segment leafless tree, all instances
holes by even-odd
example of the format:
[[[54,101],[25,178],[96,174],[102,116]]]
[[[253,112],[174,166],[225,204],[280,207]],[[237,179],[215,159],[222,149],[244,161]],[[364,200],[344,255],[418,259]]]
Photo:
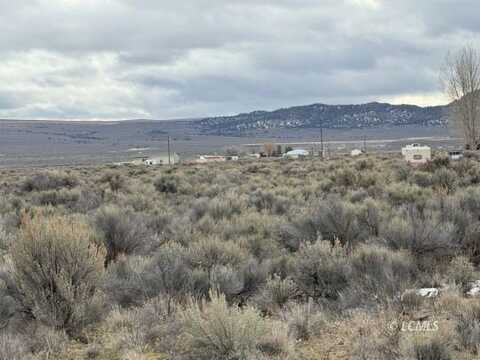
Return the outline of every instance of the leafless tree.
[[[480,150],[480,53],[472,47],[467,46],[457,52],[448,55],[442,73],[442,80],[444,84],[446,93],[452,101],[451,123],[461,131],[465,141],[465,145],[467,149]]]
[[[267,157],[269,157],[273,156],[275,151],[274,144],[270,143],[266,143],[263,145],[264,151]]]

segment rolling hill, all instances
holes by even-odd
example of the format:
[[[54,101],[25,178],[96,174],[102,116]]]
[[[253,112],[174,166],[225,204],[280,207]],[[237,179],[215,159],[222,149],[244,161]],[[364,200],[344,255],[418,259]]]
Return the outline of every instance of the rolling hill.
[[[316,104],[286,108],[273,111],[256,111],[232,116],[210,117],[196,121],[195,126],[200,133],[214,135],[243,136],[260,130],[279,129],[306,129],[311,128],[350,129],[384,127],[408,125],[433,126],[446,126],[448,114],[448,106],[421,107],[412,105],[393,105],[385,103],[374,102],[360,105],[336,105]]]

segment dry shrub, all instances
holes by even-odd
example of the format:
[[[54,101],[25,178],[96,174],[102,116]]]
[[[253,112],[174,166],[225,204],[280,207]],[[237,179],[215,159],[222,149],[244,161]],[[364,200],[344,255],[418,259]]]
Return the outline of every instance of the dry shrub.
[[[214,237],[199,240],[199,241],[192,244],[189,249],[189,261],[193,266],[202,268],[210,271],[215,265],[225,265],[223,266],[231,265],[233,266],[238,265],[244,261],[245,257],[245,251],[232,241],[223,241],[220,239]]]
[[[19,236],[12,249],[13,270],[17,288],[17,300],[22,304],[23,310],[34,318],[48,325],[65,330],[71,335],[78,333],[84,326],[96,320],[98,316],[97,312],[100,301],[98,289],[99,280],[103,272],[104,250],[95,244],[93,231],[82,219],[57,216],[46,217],[41,214],[37,214],[32,218],[24,216]]]
[[[447,274],[448,278],[464,292],[469,291],[469,286],[476,278],[477,273],[475,272],[475,268],[468,258],[464,256],[458,256],[451,261],[449,266],[447,270]]]
[[[58,190],[65,187],[68,188],[73,188],[78,184],[78,180],[70,174],[63,172],[55,172],[51,172],[41,173],[34,176],[25,180],[21,187],[23,191],[28,192],[39,191],[54,190]]]
[[[26,358],[28,350],[25,344],[25,340],[17,335],[7,334],[9,333],[0,333],[0,360],[21,360]]]
[[[403,313],[412,313],[419,310],[425,302],[425,298],[417,294],[416,291],[409,289],[402,294],[400,300],[400,308],[402,309]]]
[[[254,302],[257,307],[264,312],[272,314],[277,310],[282,308],[297,295],[297,287],[294,281],[289,278],[283,279],[276,275],[268,280],[266,284],[259,294],[255,297]]]
[[[382,203],[371,198],[366,198],[362,203],[359,209],[358,214],[358,219],[360,230],[367,234],[369,236],[377,237],[379,236],[386,217],[388,213],[387,212],[385,204]]]
[[[249,201],[251,205],[255,207],[257,211],[268,211],[274,214],[280,215],[286,213],[289,207],[289,203],[288,198],[274,194],[273,192],[258,190],[250,195]]]
[[[331,196],[326,200],[321,202],[315,214],[315,220],[317,224],[317,228],[321,233],[324,239],[333,242],[337,240],[343,245],[351,248],[357,241],[360,235],[355,206],[335,196]]]
[[[396,250],[403,249],[407,249],[420,260],[424,260],[428,258],[434,258],[441,260],[453,256],[455,253],[457,246],[455,239],[455,226],[451,223],[442,221],[438,214],[431,212],[421,212],[416,207],[411,206],[404,209],[399,216],[394,217],[383,229],[381,233],[390,247]]]
[[[151,350],[159,351],[162,353],[175,353],[175,345],[178,340],[179,330],[179,324],[176,319],[177,305],[169,301],[162,296],[148,300],[143,306],[126,310],[115,307],[109,315],[106,321],[107,329],[112,336],[113,347],[118,351],[125,353],[131,350],[141,353]]]
[[[374,360],[397,359],[401,359],[400,352],[400,326],[395,314],[386,312],[382,312],[375,315],[371,315],[366,313],[355,313],[352,318],[343,323],[341,327],[348,327],[349,329],[345,329],[349,336],[351,356],[349,358],[355,360]]]
[[[75,189],[74,190],[60,189],[61,190],[56,190],[39,192],[36,196],[35,202],[39,205],[44,206],[57,206],[62,205],[71,208],[73,208],[80,199],[80,192]]]
[[[350,306],[364,306],[368,304],[388,304],[394,302],[405,289],[411,286],[412,280],[417,269],[410,254],[406,252],[395,252],[377,245],[363,245],[355,250],[350,260],[350,265],[352,269],[349,288],[342,295],[343,301]]]
[[[62,358],[61,354],[65,352],[69,339],[64,330],[58,330],[45,326],[38,326],[30,336],[26,343],[29,345],[30,351],[36,354],[36,358],[45,359],[58,358]]]
[[[413,352],[416,360],[448,360],[452,359],[449,348],[442,339],[437,338],[433,338],[428,341],[419,342],[414,344]]]
[[[287,323],[289,328],[289,332],[294,339],[305,341],[320,335],[321,332],[325,327],[329,320],[327,315],[317,306],[310,300],[304,304],[298,304],[294,303],[290,305],[283,315],[283,317]]]
[[[131,254],[141,249],[148,238],[149,233],[144,220],[138,215],[114,206],[107,206],[100,209],[95,216],[95,223],[96,227],[100,233],[104,245],[107,251],[107,255],[105,261],[105,265],[108,266],[110,262],[115,261],[121,254]]]
[[[434,172],[432,179],[432,184],[435,188],[446,191],[448,193],[454,192],[457,186],[458,182],[458,177],[455,171],[442,167]]]
[[[169,193],[174,194],[178,192],[179,191],[180,181],[179,177],[175,175],[164,175],[155,180],[154,185],[155,188],[158,192],[163,193]]]
[[[418,203],[425,201],[426,198],[430,198],[432,194],[431,193],[430,189],[423,189],[416,185],[411,185],[403,183],[394,183],[387,188],[387,192],[388,198],[393,205],[400,205]]]
[[[153,297],[160,294],[170,301],[175,298],[178,299],[187,295],[193,286],[193,281],[192,268],[188,262],[188,250],[176,243],[165,245],[158,249],[149,263],[145,268],[141,275],[143,286],[143,290],[148,297]]]
[[[100,182],[106,184],[107,184],[112,192],[118,192],[125,187],[126,182],[125,178],[120,172],[112,171],[108,171],[101,177]]]
[[[295,265],[295,271],[293,277],[301,294],[307,297],[311,297],[316,300],[322,299],[337,300],[339,295],[348,285],[348,281],[350,270],[345,249],[338,244],[333,245],[329,242],[325,241],[318,241],[316,243],[304,246],[300,250],[296,258]]]
[[[216,221],[224,219],[229,219],[240,214],[242,210],[242,206],[238,195],[233,194],[229,194],[219,197],[217,197],[211,200],[208,205],[208,214]]]
[[[274,324],[261,317],[257,310],[251,307],[240,308],[236,306],[229,307],[224,296],[211,291],[210,296],[212,302],[192,302],[181,314],[183,326],[183,341],[184,356],[188,359],[203,359],[207,360],[216,359],[249,359],[260,358],[262,354],[272,356],[286,356],[290,350],[286,329],[277,326],[274,333]]]
[[[116,263],[111,264],[106,271],[103,281],[103,288],[107,296],[110,303],[117,304],[123,307],[139,306],[145,302],[151,292],[151,288],[145,283],[145,269],[149,263],[146,259],[139,257],[132,257],[121,256]]]
[[[280,224],[275,232],[275,237],[280,244],[287,249],[293,252],[298,251],[303,244],[315,242],[320,236],[320,232],[315,218],[305,216],[286,224]]]
[[[464,306],[462,310],[457,316],[457,322],[456,329],[458,336],[459,342],[462,348],[471,353],[476,355],[480,354],[480,304],[476,303],[472,303]]]

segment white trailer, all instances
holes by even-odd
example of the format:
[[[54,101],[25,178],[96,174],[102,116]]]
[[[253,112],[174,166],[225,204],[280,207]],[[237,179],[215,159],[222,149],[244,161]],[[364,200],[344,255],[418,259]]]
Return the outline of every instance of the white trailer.
[[[432,156],[431,148],[428,146],[417,144],[412,144],[406,146],[402,148],[402,154],[407,163],[412,164],[425,164],[431,160]]]

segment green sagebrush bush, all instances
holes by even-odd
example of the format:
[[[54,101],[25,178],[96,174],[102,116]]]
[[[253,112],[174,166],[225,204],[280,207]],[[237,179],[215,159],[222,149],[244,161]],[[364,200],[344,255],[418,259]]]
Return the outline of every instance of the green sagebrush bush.
[[[141,306],[125,309],[114,307],[106,320],[106,324],[108,329],[115,334],[114,348],[125,354],[132,349],[139,352],[143,352],[149,350],[156,350],[166,354],[176,355],[175,345],[180,334],[180,325],[176,318],[178,308],[177,304],[166,299],[162,295],[149,300]]]
[[[357,218],[357,208],[352,204],[347,202],[336,196],[331,196],[327,200],[321,201],[315,213],[314,221],[316,222],[317,228],[322,235],[323,239],[333,242],[338,241],[344,246],[351,248],[359,239],[360,235],[359,226]]]
[[[299,303],[293,302],[288,305],[286,310],[283,312],[282,316],[288,324],[289,333],[294,339],[299,340],[306,341],[313,337],[318,336],[325,327],[329,320],[328,316],[323,312],[321,308],[310,300],[305,303]]]
[[[105,184],[107,184],[112,192],[118,192],[124,188],[126,184],[126,180],[125,178],[120,172],[116,171],[107,171],[100,179],[100,183]]]
[[[249,203],[258,211],[267,211],[279,215],[284,214],[288,211],[289,207],[289,201],[287,197],[277,195],[272,192],[268,191],[257,190],[250,195]]]
[[[170,174],[166,174],[168,175],[163,175],[155,180],[154,185],[155,189],[159,192],[162,193],[169,193],[174,194],[178,192],[179,191],[180,181],[179,177],[176,175]]]
[[[280,244],[285,248],[293,252],[298,251],[302,244],[315,242],[321,235],[316,218],[311,216],[304,216],[287,223],[278,225],[275,231],[275,237]]]
[[[362,245],[354,251],[349,260],[351,268],[351,274],[349,280],[349,287],[342,292],[342,302],[344,306],[353,308],[369,305],[384,304],[390,304],[398,300],[403,291],[411,286],[417,269],[416,265],[409,253],[405,251],[393,251],[375,244],[371,245]]]
[[[478,274],[475,270],[474,266],[468,258],[464,256],[458,256],[452,259],[447,269],[447,278],[457,286],[464,292],[468,291],[471,283],[476,280]]]
[[[60,190],[44,191],[37,193],[35,197],[35,201],[38,205],[43,206],[57,206],[61,205],[65,206],[69,208],[73,208],[80,198],[80,192],[76,190],[70,190],[62,189]]]
[[[0,333],[0,360],[21,360],[26,358],[28,353],[28,349],[25,343],[25,339],[16,334],[4,333]]]
[[[74,176],[70,174],[63,172],[55,172],[51,172],[39,173],[30,178],[25,179],[25,180],[21,186],[21,189],[26,192],[41,191],[54,190],[58,190],[62,188],[72,188],[78,185],[78,179]]]
[[[212,269],[215,265],[223,265],[225,266],[230,265],[235,266],[241,264],[246,258],[245,250],[240,247],[239,245],[232,241],[223,241],[216,237],[210,237],[208,238],[203,238],[191,244],[188,253],[188,260],[193,266],[208,270]]]
[[[435,338],[428,341],[419,342],[414,344],[413,352],[416,360],[448,360],[452,359],[448,345],[440,339]]]
[[[16,299],[21,305],[22,311],[27,313],[33,318],[50,326],[66,330],[71,335],[77,334],[86,325],[97,320],[99,307],[101,306],[101,295],[99,291],[99,280],[103,273],[104,249],[95,244],[94,234],[89,226],[81,219],[58,216],[46,217],[39,213],[32,218],[24,216],[18,239],[12,247],[13,277],[15,281],[16,291],[15,295]]]
[[[315,300],[327,299],[328,300],[337,300],[341,291],[347,288],[350,271],[346,250],[338,244],[333,245],[329,242],[325,241],[318,241],[315,243],[302,246],[297,255],[295,261],[295,269],[293,277],[300,293]]]
[[[100,208],[97,212],[94,220],[97,231],[99,232],[100,238],[107,251],[105,262],[106,266],[123,254],[131,254],[142,249],[150,235],[143,217],[127,210],[121,209],[113,205]]]
[[[453,255],[458,247],[454,224],[443,221],[435,212],[421,212],[416,208],[411,206],[405,208],[396,216],[391,219],[386,225],[380,235],[385,239],[388,246],[394,249],[407,249],[417,257],[425,256],[430,258],[435,257],[439,260]]]
[[[108,299],[110,304],[116,304],[122,307],[140,306],[151,296],[152,290],[146,282],[145,276],[148,272],[144,269],[151,264],[149,259],[133,256],[120,256],[118,260],[107,268],[102,284],[103,289]]]
[[[441,167],[443,168],[438,169],[433,173],[432,180],[432,185],[438,189],[446,191],[448,193],[454,192],[458,184],[458,177],[455,171],[447,168]]]
[[[249,306],[243,308],[228,305],[225,296],[212,292],[210,294],[211,302],[193,302],[180,314],[183,330],[183,339],[184,357],[188,359],[200,359],[211,360],[232,359],[244,360],[260,358],[263,354],[281,358],[285,358],[291,350],[286,328],[280,324],[274,324],[270,321],[261,317],[257,310]]]
[[[157,296],[161,294],[169,299],[179,299],[188,295],[194,288],[194,280],[193,267],[189,264],[188,257],[188,249],[176,244],[168,244],[159,248],[145,268],[141,275],[143,281],[146,294],[150,297]]]
[[[480,306],[477,302],[469,305],[465,305],[459,312],[457,315],[456,331],[458,335],[459,342],[462,348],[473,354],[477,355],[480,354]]]
[[[277,275],[275,275],[269,279],[265,285],[254,299],[254,304],[263,312],[271,314],[287,305],[289,301],[293,300],[298,295],[297,286],[291,278],[282,279]]]
[[[237,299],[243,301],[253,295],[257,289],[267,280],[267,267],[256,260],[247,258],[243,250],[229,242],[223,242],[216,239],[205,239],[186,248],[176,244],[168,244],[159,248],[141,275],[146,289],[146,294],[150,297],[162,294],[167,297],[180,301],[189,295],[199,298],[206,297],[210,289],[218,289],[227,295],[229,300]]]
[[[382,202],[369,197],[359,204],[357,215],[359,230],[363,237],[378,237],[385,223],[385,219],[389,214],[389,206]]]

